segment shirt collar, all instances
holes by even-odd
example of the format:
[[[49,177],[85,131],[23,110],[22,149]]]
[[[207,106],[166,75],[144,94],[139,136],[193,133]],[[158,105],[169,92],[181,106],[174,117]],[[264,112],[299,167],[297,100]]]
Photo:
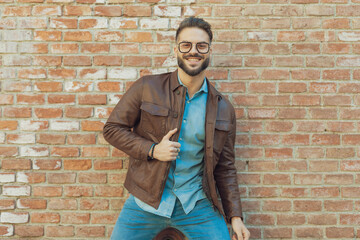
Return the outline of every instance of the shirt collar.
[[[206,83],[206,78],[205,76],[203,83],[201,87],[197,92],[203,92],[207,93],[208,92],[207,81]],[[180,79],[180,78],[178,73],[178,80],[180,84],[180,85],[185,86]]]

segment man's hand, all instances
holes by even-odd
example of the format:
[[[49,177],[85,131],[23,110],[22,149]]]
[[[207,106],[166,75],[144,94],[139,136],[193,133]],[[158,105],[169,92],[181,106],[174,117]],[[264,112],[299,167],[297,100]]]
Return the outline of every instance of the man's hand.
[[[180,149],[181,144],[177,142],[174,142],[169,140],[172,135],[176,133],[177,129],[177,128],[174,129],[169,131],[162,139],[160,143],[154,146],[154,150],[153,157],[160,161],[171,161],[176,160],[176,158]]]
[[[243,223],[240,217],[232,217],[231,220],[231,224],[233,229],[235,233],[232,237],[232,240],[248,240],[250,236],[250,233]]]

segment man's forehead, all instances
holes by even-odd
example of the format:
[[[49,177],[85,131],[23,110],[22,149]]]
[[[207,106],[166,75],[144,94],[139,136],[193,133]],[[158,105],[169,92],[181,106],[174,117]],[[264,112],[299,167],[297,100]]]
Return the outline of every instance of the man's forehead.
[[[209,42],[209,37],[206,31],[200,28],[196,27],[187,27],[189,28],[184,28],[180,33],[178,37],[178,40],[181,41],[198,41],[196,42],[204,41]]]

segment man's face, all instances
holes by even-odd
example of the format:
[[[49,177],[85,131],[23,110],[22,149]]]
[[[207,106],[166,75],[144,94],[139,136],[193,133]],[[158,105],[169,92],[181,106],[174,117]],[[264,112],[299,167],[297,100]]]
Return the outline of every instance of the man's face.
[[[191,76],[195,76],[199,74],[205,70],[209,65],[211,49],[206,53],[200,53],[205,51],[201,48],[207,45],[202,43],[206,43],[210,45],[209,37],[207,33],[203,30],[195,27],[190,28],[185,28],[179,33],[177,43],[174,49],[177,59],[179,67],[186,73]],[[179,49],[179,43],[183,43],[185,42],[192,43],[192,47],[188,53],[181,53]],[[195,45],[198,44],[198,47]]]

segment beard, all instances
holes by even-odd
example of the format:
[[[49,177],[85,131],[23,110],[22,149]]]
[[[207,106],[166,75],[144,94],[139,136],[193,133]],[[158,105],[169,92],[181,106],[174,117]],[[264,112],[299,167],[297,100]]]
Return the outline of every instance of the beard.
[[[195,76],[199,74],[203,71],[208,67],[210,58],[209,57],[205,59],[205,60],[199,67],[195,69],[191,69],[187,67],[183,59],[185,59],[189,57],[198,57],[202,59],[204,58],[203,56],[196,54],[192,55],[187,55],[182,58],[181,58],[178,56],[177,58],[178,66],[187,74],[191,76]]]

